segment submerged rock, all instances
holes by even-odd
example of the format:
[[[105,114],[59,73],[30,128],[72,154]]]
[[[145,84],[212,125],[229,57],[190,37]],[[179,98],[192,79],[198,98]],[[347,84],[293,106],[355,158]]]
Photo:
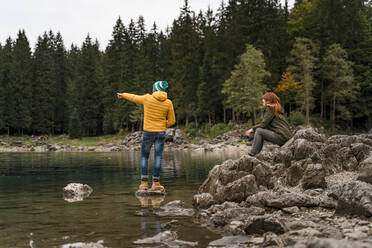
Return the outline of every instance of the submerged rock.
[[[251,237],[239,235],[240,236],[225,236],[220,239],[210,242],[209,245],[211,247],[234,247],[234,245],[246,244],[250,242],[252,238]]]
[[[142,245],[149,245],[149,247],[153,247],[153,245],[158,245],[155,247],[171,247],[169,248],[175,247],[173,248],[180,247],[194,247],[198,245],[198,242],[191,242],[179,240],[177,240],[177,233],[173,231],[166,231],[159,233],[153,237],[138,240],[133,242],[133,244]]]
[[[184,204],[183,202],[179,200],[175,200],[175,201],[170,202],[160,208],[160,210],[155,212],[156,215],[161,216],[190,216],[194,215],[194,211],[193,209],[189,209],[183,208]]]
[[[81,201],[85,198],[89,196],[93,191],[93,190],[90,186],[86,184],[75,183],[71,183],[64,187],[63,190],[63,196],[65,201],[72,202]]]

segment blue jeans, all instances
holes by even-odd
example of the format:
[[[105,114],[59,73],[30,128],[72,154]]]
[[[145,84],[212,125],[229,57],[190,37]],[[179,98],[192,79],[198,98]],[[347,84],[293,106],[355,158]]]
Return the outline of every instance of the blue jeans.
[[[154,154],[154,160],[153,175],[152,179],[156,181],[159,180],[160,176],[162,157],[164,148],[165,140],[165,132],[150,132],[144,131],[142,136],[141,153],[141,158],[140,162],[141,170],[141,180],[148,180],[148,160],[151,148],[153,144],[155,149]]]

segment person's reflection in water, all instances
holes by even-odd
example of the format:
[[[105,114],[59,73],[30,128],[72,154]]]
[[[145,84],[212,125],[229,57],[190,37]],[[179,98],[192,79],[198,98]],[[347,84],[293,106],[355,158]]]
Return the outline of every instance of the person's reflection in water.
[[[166,196],[146,197],[140,197],[138,196],[137,198],[140,202],[142,210],[141,221],[141,229],[142,237],[145,238],[149,236],[148,234],[148,230],[149,216],[151,212],[149,210],[149,201],[151,201],[152,211],[152,215],[154,222],[155,235],[161,232],[161,217],[153,213],[158,209],[159,209],[161,204],[164,200]]]

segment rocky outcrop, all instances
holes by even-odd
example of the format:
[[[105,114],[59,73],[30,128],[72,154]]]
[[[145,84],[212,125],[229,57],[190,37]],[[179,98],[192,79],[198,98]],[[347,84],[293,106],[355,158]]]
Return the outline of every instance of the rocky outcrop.
[[[265,247],[281,247],[306,245],[303,247],[323,247],[320,242],[331,243],[345,237],[367,243],[372,244],[367,234],[372,234],[372,224],[367,221],[367,226],[361,227],[357,231],[350,229],[350,225],[356,227],[359,223],[363,223],[363,218],[368,218],[372,216],[372,195],[371,172],[372,134],[363,134],[350,136],[344,135],[338,135],[327,138],[312,128],[301,128],[295,134],[283,147],[267,146],[257,157],[244,156],[237,160],[229,160],[212,168],[207,178],[199,189],[198,194],[194,196],[194,204],[199,210],[196,215],[199,221],[211,229],[224,235],[248,235],[253,234],[261,237],[259,245]],[[324,238],[316,244],[311,241],[313,237]]]

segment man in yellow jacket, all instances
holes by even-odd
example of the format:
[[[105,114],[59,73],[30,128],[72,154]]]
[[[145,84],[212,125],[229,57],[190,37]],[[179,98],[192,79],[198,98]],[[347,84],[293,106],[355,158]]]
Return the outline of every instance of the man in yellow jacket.
[[[165,133],[166,129],[175,123],[175,116],[172,102],[167,98],[167,94],[165,91],[168,87],[168,83],[165,81],[156,81],[153,86],[153,91],[152,95],[148,94],[139,96],[134,94],[124,93],[117,93],[118,99],[123,98],[136,103],[144,105],[144,130],[142,138],[141,151],[141,158],[140,162],[141,168],[141,183],[139,187],[140,190],[148,190],[148,160],[151,148],[153,144],[155,149],[154,156],[153,182],[152,185],[151,190],[164,190],[164,187],[159,183],[161,169],[162,157],[165,141]]]

